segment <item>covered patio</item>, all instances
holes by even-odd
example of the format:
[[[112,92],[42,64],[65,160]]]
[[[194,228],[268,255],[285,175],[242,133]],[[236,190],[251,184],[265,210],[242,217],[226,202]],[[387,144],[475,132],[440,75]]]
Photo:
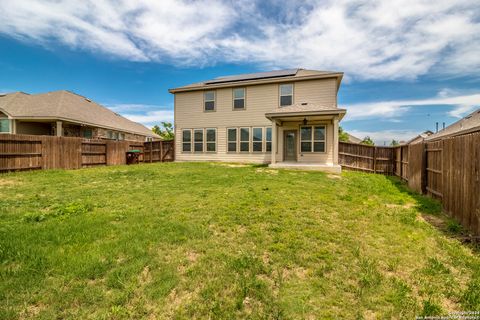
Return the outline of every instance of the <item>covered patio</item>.
[[[264,115],[272,122],[272,151],[270,167],[277,168],[285,168],[307,170],[316,170],[337,173],[341,172],[341,168],[338,164],[338,130],[339,122],[346,113],[346,109],[339,109],[335,107],[328,107],[310,103],[305,102],[281,108]]]

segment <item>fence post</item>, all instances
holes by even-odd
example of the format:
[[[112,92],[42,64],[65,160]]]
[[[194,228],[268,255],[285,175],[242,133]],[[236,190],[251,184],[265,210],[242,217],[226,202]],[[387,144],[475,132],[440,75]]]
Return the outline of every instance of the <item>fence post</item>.
[[[163,162],[163,142],[165,141],[161,140],[159,142],[159,151],[160,149],[159,154],[160,152],[159,157],[159,161],[162,162]]]
[[[150,143],[150,163],[154,162],[153,161],[153,140],[151,140]]]
[[[376,161],[377,163],[376,158],[377,149],[374,145],[373,149],[374,147],[373,162],[373,172],[376,173]]]
[[[428,169],[427,171],[428,163],[428,155],[427,144],[423,142],[421,142],[423,147],[422,150],[422,157],[421,184],[421,188],[422,194],[426,194],[427,193],[428,175]]]
[[[403,179],[403,146],[398,147],[400,148],[400,161],[395,162],[400,166],[400,178]]]

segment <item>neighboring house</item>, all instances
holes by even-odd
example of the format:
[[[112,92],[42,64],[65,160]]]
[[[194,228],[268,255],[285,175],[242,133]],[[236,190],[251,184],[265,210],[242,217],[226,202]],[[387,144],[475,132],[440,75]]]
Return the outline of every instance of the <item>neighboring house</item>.
[[[428,130],[411,139],[406,142],[403,141],[399,143],[402,145],[404,145],[415,144],[423,142],[426,138],[433,134],[433,132],[429,130]]]
[[[348,138],[348,142],[351,143],[360,144],[363,140],[348,133],[347,132]]]
[[[480,109],[477,110],[442,130],[432,135],[425,139],[427,141],[432,141],[448,137],[456,136],[470,133],[480,131]]]
[[[71,92],[62,90],[40,94],[30,94],[19,92],[0,95],[0,132],[16,134],[49,135],[75,137],[138,141],[152,140],[159,137],[143,125],[129,120],[87,98]]]
[[[338,125],[347,110],[337,108],[337,96],[343,73],[296,69],[222,77],[169,90],[175,98],[176,161],[216,161],[270,163],[272,167],[299,167],[339,172],[338,157]]]

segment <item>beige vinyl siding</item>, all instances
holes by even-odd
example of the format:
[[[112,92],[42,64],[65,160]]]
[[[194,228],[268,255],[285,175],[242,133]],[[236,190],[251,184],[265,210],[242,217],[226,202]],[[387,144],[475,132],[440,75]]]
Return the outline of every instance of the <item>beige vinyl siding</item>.
[[[336,79],[330,79],[316,80],[300,81],[295,83],[294,88],[294,103],[300,103],[304,102],[317,103],[321,105],[328,106],[336,106]]]
[[[203,105],[203,91],[180,92],[175,94],[175,125],[176,137],[182,137],[182,129],[211,128],[217,128],[217,153],[182,153],[182,139],[176,139],[176,161],[215,161],[252,162],[261,163],[270,162],[271,152],[266,152],[232,153],[227,153],[226,129],[232,127],[269,127],[273,124],[266,118],[264,114],[279,108],[279,83],[273,83],[241,87],[246,89],[245,95],[246,99],[245,110],[233,110],[233,88],[222,88],[216,89],[216,110],[209,112],[204,112]],[[336,79],[332,78],[291,82],[294,86],[294,103],[305,102],[317,103],[328,106],[335,105],[336,97]],[[331,122],[327,129],[327,154],[320,154],[299,156],[297,161],[313,161],[332,162],[332,127]],[[279,158],[283,156],[283,149],[278,149]],[[250,131],[250,140],[252,135]]]

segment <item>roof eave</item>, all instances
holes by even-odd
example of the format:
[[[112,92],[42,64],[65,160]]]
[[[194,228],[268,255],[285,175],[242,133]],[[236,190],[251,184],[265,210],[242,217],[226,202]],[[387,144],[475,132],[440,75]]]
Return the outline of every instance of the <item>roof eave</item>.
[[[467,129],[441,135],[435,136],[432,135],[424,139],[427,142],[431,142],[436,141],[447,138],[454,137],[467,134],[478,132],[480,131],[480,126],[476,126],[478,127],[475,127]]]
[[[312,80],[319,79],[332,78],[336,78],[338,83],[337,89],[339,88],[341,81],[343,77],[343,72],[337,72],[333,73],[316,75],[300,76],[283,77],[263,79],[248,80],[228,82],[216,84],[208,85],[194,86],[186,88],[184,87],[173,88],[168,90],[168,92],[173,94],[181,92],[197,91],[201,90],[223,88],[252,85],[273,83],[277,83],[295,81]]]
[[[111,130],[121,131],[127,133],[139,135],[144,136],[150,136],[156,138],[161,138],[161,137],[152,132],[151,134],[143,133],[126,129],[97,124],[85,121],[77,120],[63,117],[53,116],[12,116],[12,119],[17,120],[47,120],[52,121],[56,120],[69,122],[78,124],[88,126],[106,129]]]
[[[288,117],[309,116],[313,116],[317,115],[321,116],[328,115],[341,115],[341,119],[346,114],[346,110],[344,109],[338,109],[334,110],[329,110],[307,111],[303,111],[281,112],[276,112],[266,113],[265,115],[268,119],[272,119],[284,117]]]

